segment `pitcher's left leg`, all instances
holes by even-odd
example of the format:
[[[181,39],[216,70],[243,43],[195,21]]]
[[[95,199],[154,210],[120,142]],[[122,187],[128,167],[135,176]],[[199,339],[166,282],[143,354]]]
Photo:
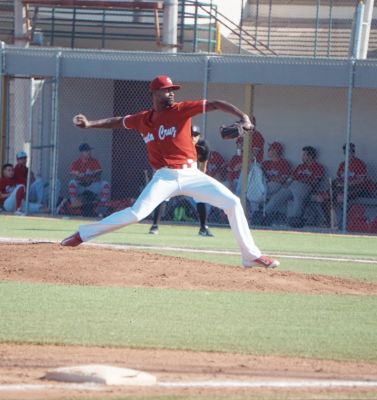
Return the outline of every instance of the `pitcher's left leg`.
[[[230,226],[241,251],[242,259],[242,264],[246,267],[252,266],[256,261],[264,257],[255,243],[250,231],[247,220],[245,216],[244,211],[239,198],[232,193],[231,191],[218,181],[202,173],[198,173],[194,179],[186,179],[182,185],[182,191],[192,196],[198,201],[206,202],[214,206],[222,209],[227,214]],[[268,259],[271,261],[270,265],[266,265],[262,262],[264,267],[276,267],[279,263],[275,260]]]

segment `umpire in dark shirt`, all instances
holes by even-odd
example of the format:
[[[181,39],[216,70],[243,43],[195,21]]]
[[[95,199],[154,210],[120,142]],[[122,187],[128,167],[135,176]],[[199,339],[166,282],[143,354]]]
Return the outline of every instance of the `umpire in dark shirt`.
[[[208,161],[210,157],[210,150],[208,144],[204,139],[200,139],[200,130],[198,126],[193,125],[191,131],[192,139],[196,149],[197,155],[198,169],[206,174]],[[196,205],[199,218],[200,228],[198,234],[205,237],[212,237],[214,236],[210,231],[207,225],[207,208],[205,203],[198,202]],[[165,201],[158,206],[155,210],[153,216],[153,223],[150,229],[149,234],[158,234],[158,225],[160,221],[162,215],[165,211],[167,202]]]

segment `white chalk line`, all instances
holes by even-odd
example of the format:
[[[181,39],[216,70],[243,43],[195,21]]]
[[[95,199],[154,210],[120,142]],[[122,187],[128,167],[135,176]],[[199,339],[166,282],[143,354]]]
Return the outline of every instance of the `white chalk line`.
[[[314,389],[321,388],[377,388],[377,381],[333,380],[312,380],[265,380],[247,381],[227,380],[187,381],[157,382],[155,386],[168,389],[185,388],[198,388],[207,389],[231,388],[235,389],[240,388],[251,388],[249,389],[268,388],[303,389],[310,388]],[[0,385],[0,392],[17,392],[40,391],[62,389],[69,390],[92,391],[99,391],[104,390],[109,386],[90,383],[74,384],[70,383],[60,384],[10,384]]]
[[[197,249],[163,246],[141,245],[123,245],[115,244],[93,243],[85,243],[82,245],[103,248],[122,250],[137,249],[147,250],[170,251],[181,253],[194,253],[205,254],[228,255],[235,255],[240,256],[239,251],[225,250]],[[280,258],[304,260],[325,261],[346,262],[350,263],[373,264],[377,264],[377,259],[369,259],[346,257],[317,256],[300,254],[292,254],[286,253],[282,254],[278,253],[269,253],[269,255]],[[47,239],[35,240],[37,239],[24,239],[0,237],[0,243],[20,243],[29,244],[52,243],[59,243],[61,242]]]
[[[90,383],[80,383],[82,384],[74,383],[66,383],[64,384],[8,384],[0,385],[0,392],[21,392],[40,391],[61,389],[70,390],[75,390],[96,391],[103,390],[103,385],[101,385]]]
[[[169,382],[161,382],[156,384],[160,386],[171,388],[321,388],[358,387],[362,388],[369,387],[377,387],[377,381],[368,381],[324,380],[291,380],[269,381],[265,380],[261,381],[221,381],[211,380],[213,381]]]

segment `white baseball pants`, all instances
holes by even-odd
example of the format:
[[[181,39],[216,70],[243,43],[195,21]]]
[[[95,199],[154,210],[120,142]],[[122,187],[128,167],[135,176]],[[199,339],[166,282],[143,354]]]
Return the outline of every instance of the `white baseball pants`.
[[[12,212],[16,211],[16,201],[17,191],[24,187],[24,185],[17,185],[11,193],[8,198],[5,199],[3,206],[4,210],[8,212]],[[39,211],[42,206],[40,203],[33,203],[29,202],[29,206],[28,209],[29,213],[35,213],[39,212]],[[26,211],[26,203],[23,199],[21,205],[21,211],[24,212]]]
[[[218,181],[195,168],[177,169],[162,168],[156,171],[152,179],[144,189],[133,206],[112,214],[101,221],[79,226],[79,234],[84,242],[100,235],[140,221],[147,217],[159,204],[168,198],[180,195],[191,196],[197,201],[207,203],[224,210],[228,218],[233,233],[241,251],[243,266],[250,266],[253,260],[260,257],[261,253],[253,239],[239,198]]]

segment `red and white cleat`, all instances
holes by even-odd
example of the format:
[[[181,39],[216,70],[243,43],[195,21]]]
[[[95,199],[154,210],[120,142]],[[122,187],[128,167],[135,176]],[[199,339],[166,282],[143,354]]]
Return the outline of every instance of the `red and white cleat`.
[[[60,243],[62,246],[75,247],[83,243],[83,241],[80,236],[79,233],[80,232],[76,232],[70,236],[66,238]]]
[[[280,264],[281,263],[277,260],[276,260],[264,255],[262,255],[262,256],[252,261],[251,265],[244,266],[247,267],[258,267],[271,268],[275,268],[279,266]]]

